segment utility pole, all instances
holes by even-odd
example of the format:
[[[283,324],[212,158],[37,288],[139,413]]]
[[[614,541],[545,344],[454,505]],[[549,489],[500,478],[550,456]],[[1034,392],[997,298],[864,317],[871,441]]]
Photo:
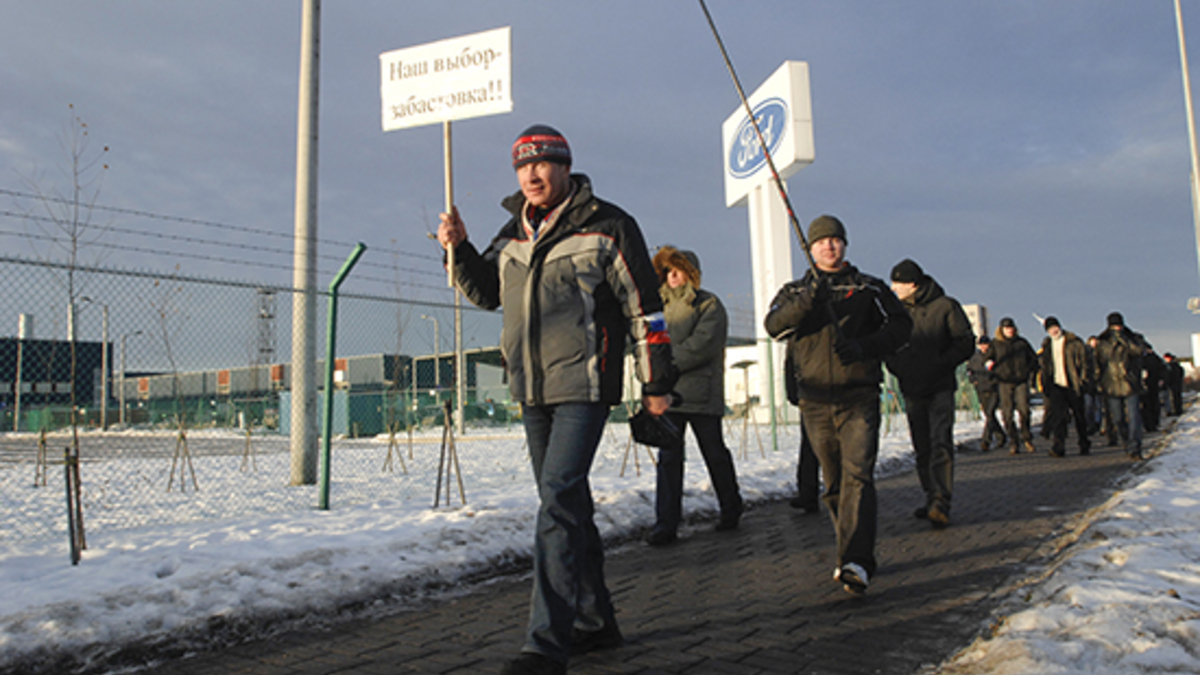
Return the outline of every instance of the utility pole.
[[[1191,168],[1191,191],[1193,210],[1193,220],[1197,243],[1197,261],[1200,266],[1200,154],[1197,149],[1196,128],[1193,107],[1185,39],[1180,0],[1174,0],[1182,74],[1190,146]]]
[[[318,129],[319,81],[319,0],[303,0],[299,90],[294,245],[292,359],[290,453],[290,485],[316,485],[318,468],[316,367],[317,333],[316,329]]]

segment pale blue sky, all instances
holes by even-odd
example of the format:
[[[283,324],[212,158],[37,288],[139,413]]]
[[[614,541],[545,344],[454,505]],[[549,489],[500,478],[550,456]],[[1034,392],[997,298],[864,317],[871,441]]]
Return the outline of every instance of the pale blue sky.
[[[821,2],[713,2],[709,6],[748,91],[788,59],[810,62],[817,161],[789,181],[793,203],[804,223],[822,213],[837,214],[849,227],[849,260],[883,278],[902,257],[915,258],[959,301],[988,305],[994,320],[1009,314],[1035,343],[1043,336],[1031,313],[1058,315],[1067,328],[1084,335],[1100,331],[1107,312],[1118,309],[1161,350],[1190,354],[1188,336],[1200,326],[1184,305],[1200,292],[1188,181],[1190,169],[1173,6],[1168,0]],[[708,287],[722,297],[745,333],[752,317],[747,213],[723,206],[719,126],[738,102],[698,3],[679,0],[580,2],[389,2],[325,2],[322,15],[320,194],[323,286],[358,240],[371,247],[363,262],[400,266],[411,297],[449,299],[428,233],[442,204],[441,129],[430,127],[383,133],[379,124],[378,56],[381,52],[507,25],[512,26],[514,112],[455,124],[458,202],[474,239],[484,244],[505,218],[497,201],[516,187],[507,156],[514,135],[533,122],[552,123],[570,139],[578,170],[590,175],[598,193],[634,214],[652,245],[668,243],[698,251]],[[293,217],[300,2],[0,1],[0,189],[22,190],[22,174],[52,178],[63,157],[54,137],[68,120],[68,103],[89,123],[94,142],[112,148],[101,204],[280,233],[280,238],[118,215],[119,227],[288,247]],[[242,265],[116,252],[106,263],[288,284],[290,273],[262,266],[263,255],[242,255]],[[392,285],[351,277],[343,289],[387,295]],[[1184,20],[1200,36],[1200,3],[1187,0]],[[114,232],[110,239],[138,246],[180,248]],[[0,217],[0,231],[20,231],[23,224]],[[362,276],[390,277],[388,269],[366,267]],[[20,239],[4,237],[5,250],[22,251]]]

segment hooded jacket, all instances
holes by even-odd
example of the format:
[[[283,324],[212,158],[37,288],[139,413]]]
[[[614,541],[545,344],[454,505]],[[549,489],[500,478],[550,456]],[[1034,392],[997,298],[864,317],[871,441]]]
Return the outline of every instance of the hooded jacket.
[[[934,393],[957,390],[956,368],[959,364],[969,359],[975,350],[973,330],[960,304],[953,298],[946,296],[939,284],[927,275],[918,285],[913,294],[903,302],[913,322],[912,332],[908,342],[886,359],[887,368],[898,377],[902,393],[908,396],[928,396]]]
[[[1144,351],[1144,342],[1140,335],[1124,327],[1110,327],[1099,336],[1096,354],[1100,390],[1107,396],[1118,397],[1126,397],[1143,393],[1142,368],[1142,358]]]
[[[699,287],[701,276],[699,259],[694,253],[665,246],[656,253],[653,263],[661,283],[659,291],[664,303],[664,314],[670,335],[672,360],[678,374],[675,390],[682,398],[682,404],[672,407],[672,412],[723,416],[725,412],[724,367],[728,322],[727,312],[717,296]],[[683,286],[672,288],[666,282],[668,270],[673,268],[683,272],[688,280]]]
[[[834,403],[859,394],[866,388],[877,389],[882,381],[882,358],[892,353],[909,339],[913,322],[902,304],[886,284],[879,279],[862,273],[852,265],[845,264],[840,271],[824,275],[830,294],[829,303],[813,300],[815,277],[811,269],[802,280],[788,283],[778,292],[764,321],[767,332],[776,340],[788,340],[788,355],[795,369],[799,399]],[[846,365],[839,360],[834,349],[839,327],[844,339],[857,341],[863,348],[865,359]],[[828,307],[832,307],[837,324],[832,321]]]
[[[485,309],[504,308],[501,345],[514,401],[536,406],[572,402],[600,402],[611,405],[621,402],[623,382],[622,371],[627,336],[632,339],[637,374],[646,395],[669,394],[675,379],[669,339],[657,288],[658,282],[641,232],[633,218],[616,206],[594,196],[589,179],[581,174],[572,174],[573,191],[561,216],[551,229],[533,240],[523,227],[524,196],[519,190],[501,203],[513,215],[481,255],[468,240],[455,248],[455,275],[458,287],[471,302]]]

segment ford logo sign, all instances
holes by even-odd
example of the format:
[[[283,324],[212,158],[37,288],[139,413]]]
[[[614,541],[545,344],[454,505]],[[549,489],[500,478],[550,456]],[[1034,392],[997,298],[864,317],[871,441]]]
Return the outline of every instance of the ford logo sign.
[[[745,178],[755,173],[766,163],[766,157],[762,151],[754,127],[748,117],[739,126],[733,137],[727,163],[730,174],[739,179]],[[771,98],[760,103],[754,108],[753,113],[769,152],[774,153],[779,146],[787,128],[788,110],[785,101],[780,98]]]

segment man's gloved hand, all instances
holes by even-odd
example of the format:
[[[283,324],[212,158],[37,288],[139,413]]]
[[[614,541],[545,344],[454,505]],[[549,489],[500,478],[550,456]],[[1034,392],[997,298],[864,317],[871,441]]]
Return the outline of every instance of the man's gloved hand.
[[[859,340],[849,339],[839,335],[834,345],[834,351],[843,365],[848,365],[865,360],[866,356],[865,350],[862,344]]]
[[[818,275],[809,285],[809,290],[814,306],[820,305],[829,301],[831,297],[831,293],[828,280],[825,275]]]

